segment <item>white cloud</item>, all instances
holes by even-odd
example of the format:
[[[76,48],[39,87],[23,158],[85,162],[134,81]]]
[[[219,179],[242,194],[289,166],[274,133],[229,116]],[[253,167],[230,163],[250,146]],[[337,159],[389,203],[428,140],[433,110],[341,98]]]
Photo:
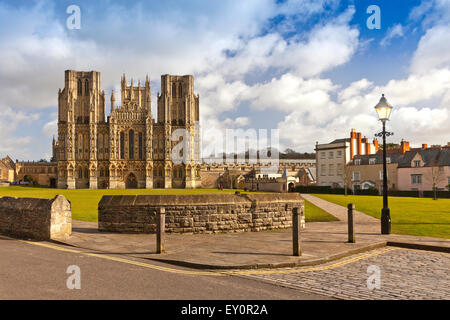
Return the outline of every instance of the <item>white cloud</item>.
[[[402,25],[401,24],[397,24],[392,27],[389,28],[384,38],[380,41],[380,45],[382,46],[386,46],[390,44],[392,39],[396,38],[397,37],[403,37],[404,35],[404,29]]]

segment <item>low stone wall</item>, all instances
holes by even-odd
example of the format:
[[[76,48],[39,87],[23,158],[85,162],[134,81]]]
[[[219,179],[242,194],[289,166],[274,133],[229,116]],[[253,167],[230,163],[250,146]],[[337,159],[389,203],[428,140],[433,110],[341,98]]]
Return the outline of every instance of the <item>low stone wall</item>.
[[[61,239],[68,238],[71,234],[72,229],[71,208],[70,202],[63,195],[59,195],[52,199],[25,198],[5,197],[0,198],[0,234],[21,238],[29,238],[38,240]]]
[[[298,206],[300,214],[304,214],[304,202],[298,193],[290,194],[246,194],[236,195],[232,194],[188,195],[141,195],[103,196],[98,207],[99,231],[105,231],[127,233],[154,233],[156,229],[156,212],[161,208],[165,208],[165,231],[171,233],[206,233],[229,232],[257,231],[292,227],[292,209]]]

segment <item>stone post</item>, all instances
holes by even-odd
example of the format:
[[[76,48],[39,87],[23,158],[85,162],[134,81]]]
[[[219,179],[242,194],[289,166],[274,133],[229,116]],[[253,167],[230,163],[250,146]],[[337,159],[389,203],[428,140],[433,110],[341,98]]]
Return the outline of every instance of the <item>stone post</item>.
[[[354,225],[353,216],[353,210],[355,209],[355,205],[353,204],[348,204],[348,242],[351,243],[355,243]]]
[[[156,222],[156,244],[157,248],[156,249],[158,254],[160,254],[165,252],[165,208],[159,208],[159,210],[156,214],[157,221]]]
[[[300,239],[300,224],[299,209],[300,208],[297,207],[293,208],[292,224],[293,236],[293,255],[296,256],[300,256],[302,255]]]

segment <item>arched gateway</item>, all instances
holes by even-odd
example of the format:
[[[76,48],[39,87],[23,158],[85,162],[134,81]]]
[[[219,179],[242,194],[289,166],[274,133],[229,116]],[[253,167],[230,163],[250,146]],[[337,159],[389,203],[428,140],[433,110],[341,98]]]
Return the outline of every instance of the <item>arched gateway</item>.
[[[136,176],[132,173],[131,173],[127,176],[126,180],[126,184],[125,185],[127,189],[136,189],[138,186],[137,180]]]

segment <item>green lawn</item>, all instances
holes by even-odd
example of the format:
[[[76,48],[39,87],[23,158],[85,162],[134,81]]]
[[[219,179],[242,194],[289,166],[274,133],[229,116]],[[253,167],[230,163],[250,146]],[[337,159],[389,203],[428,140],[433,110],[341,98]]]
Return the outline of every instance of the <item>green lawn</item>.
[[[306,200],[304,200],[305,202],[305,218],[306,222],[323,222],[334,221],[338,221],[338,219],[332,215],[331,215],[325,211]]]
[[[15,187],[0,187],[0,197],[5,196],[43,198],[53,198],[56,194],[61,194],[71,201],[72,209],[72,218],[76,220],[89,221],[98,221],[98,204],[103,195],[129,195],[152,194],[204,194],[227,193],[234,193],[236,189],[225,189],[222,191],[215,189],[100,189],[94,190],[86,189],[68,190],[64,189],[38,188],[14,186]],[[306,221],[332,221],[336,219],[321,209],[306,201],[305,202],[305,207]]]
[[[389,204],[392,226],[392,233],[445,238],[450,238],[450,199],[442,199],[434,200],[430,198],[390,197],[389,197]],[[338,195],[320,194],[313,195],[323,199],[346,207],[348,203],[355,203],[355,209],[380,219],[383,202],[381,196]]]

